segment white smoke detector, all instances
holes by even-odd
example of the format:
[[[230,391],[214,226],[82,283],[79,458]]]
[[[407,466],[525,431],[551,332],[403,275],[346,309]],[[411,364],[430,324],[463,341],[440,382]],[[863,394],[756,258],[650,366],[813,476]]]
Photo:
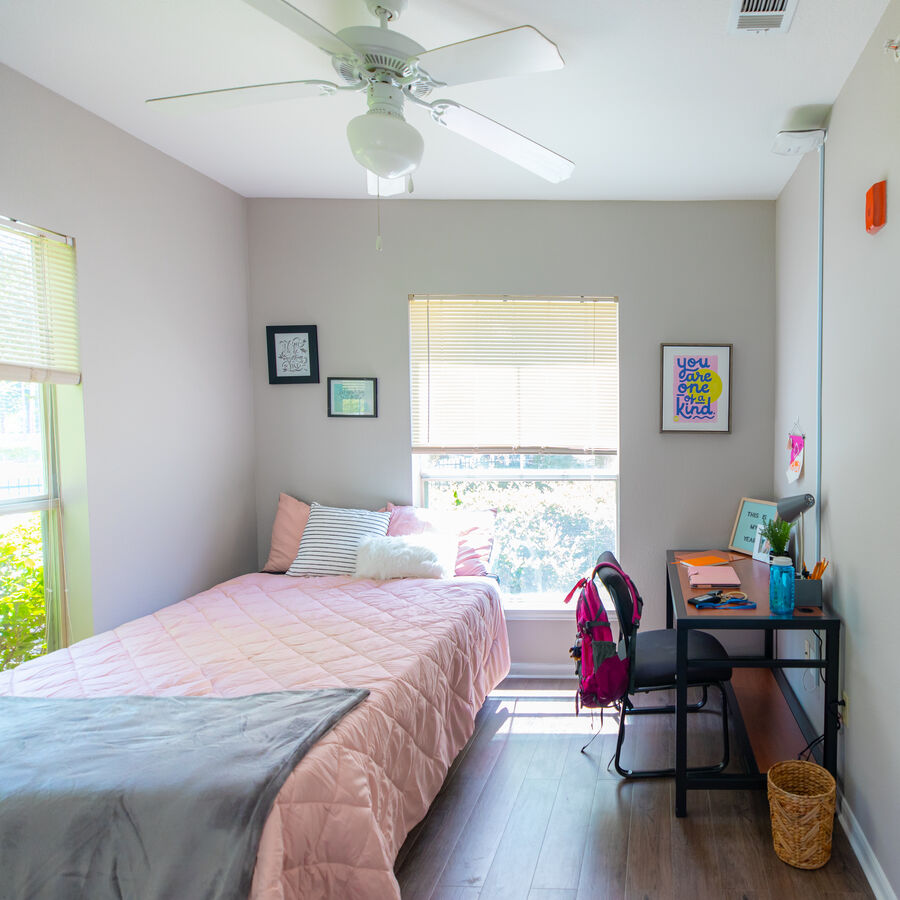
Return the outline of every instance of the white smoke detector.
[[[799,0],[732,0],[732,7],[727,30],[732,33],[774,31],[785,32],[789,30]]]
[[[825,142],[826,130],[816,129],[789,131],[781,131],[777,133],[772,149],[773,153],[785,156],[796,156],[803,155],[818,148]]]

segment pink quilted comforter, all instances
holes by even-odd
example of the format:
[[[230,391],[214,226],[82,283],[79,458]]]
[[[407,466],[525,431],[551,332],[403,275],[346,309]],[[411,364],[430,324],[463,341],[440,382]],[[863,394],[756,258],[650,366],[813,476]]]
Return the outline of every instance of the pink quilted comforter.
[[[507,634],[496,585],[487,578],[409,579],[381,582],[353,580],[345,576],[306,578],[254,573],[228,581],[189,599],[1,674],[0,693],[39,696],[92,696],[126,694],[234,696],[283,689],[334,686],[368,687],[372,694],[314,746],[285,782],[268,817],[258,852],[252,895],[257,900],[309,900],[320,897],[379,900],[401,896],[393,871],[394,857],[411,827],[424,816],[454,758],[473,731],[475,713],[509,668]]]

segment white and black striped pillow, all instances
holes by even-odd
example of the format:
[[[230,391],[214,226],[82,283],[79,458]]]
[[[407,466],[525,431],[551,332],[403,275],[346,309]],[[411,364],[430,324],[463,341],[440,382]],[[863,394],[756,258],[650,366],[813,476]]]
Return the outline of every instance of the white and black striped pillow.
[[[321,575],[352,574],[355,569],[358,545],[364,535],[385,536],[390,520],[391,512],[376,512],[358,509],[349,509],[326,507],[314,502],[311,506],[308,522],[305,527],[296,557],[285,574],[294,576],[305,575]]]

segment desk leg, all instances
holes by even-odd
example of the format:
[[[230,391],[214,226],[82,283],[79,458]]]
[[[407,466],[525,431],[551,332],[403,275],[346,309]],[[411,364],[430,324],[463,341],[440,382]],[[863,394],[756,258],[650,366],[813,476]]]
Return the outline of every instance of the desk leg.
[[[669,570],[668,564],[666,567],[666,629],[673,629],[673,617],[674,613],[673,608],[673,592],[671,584],[671,576]]]
[[[839,644],[839,627],[826,627],[825,646],[825,653],[824,730],[823,765],[830,773],[836,777],[837,756],[838,712]]]
[[[686,807],[687,745],[687,656],[688,632],[686,628],[678,627],[676,638],[676,730],[675,763],[675,817],[684,817],[687,813]]]

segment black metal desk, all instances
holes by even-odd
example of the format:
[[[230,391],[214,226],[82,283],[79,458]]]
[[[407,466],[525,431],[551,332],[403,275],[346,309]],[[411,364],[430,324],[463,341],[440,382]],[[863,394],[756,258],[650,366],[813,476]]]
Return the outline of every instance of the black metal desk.
[[[697,610],[685,601],[706,591],[690,588],[686,567],[676,562],[675,551],[667,552],[667,627],[677,629],[677,651],[675,797],[675,811],[678,818],[686,815],[687,789],[735,789],[765,787],[766,775],[755,770],[745,773],[690,774],[687,770],[687,655],[688,633],[691,629],[722,630],[765,630],[765,650],[762,656],[731,657],[730,665],[734,667],[779,669],[790,668],[824,669],[824,739],[822,757],[824,767],[836,776],[837,751],[839,652],[840,619],[825,609],[796,609],[792,616],[777,616],[770,613],[768,587],[769,566],[746,557],[731,563],[741,580],[741,590],[757,603],[757,609],[713,610]],[[775,630],[812,630],[825,632],[824,657],[820,660],[801,658],[774,658],[772,637]],[[721,664],[718,660],[690,659],[692,667]]]

